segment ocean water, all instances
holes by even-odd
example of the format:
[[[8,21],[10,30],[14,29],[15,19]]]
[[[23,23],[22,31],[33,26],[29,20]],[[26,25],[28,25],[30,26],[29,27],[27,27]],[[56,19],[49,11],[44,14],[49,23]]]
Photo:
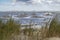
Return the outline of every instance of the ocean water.
[[[42,24],[47,22],[51,19],[53,18],[53,14],[48,14],[45,12],[0,12],[0,17],[9,17],[7,16],[12,17],[12,19],[16,20],[14,21],[19,21],[19,23],[24,24],[29,24],[30,22],[34,24],[42,25]]]

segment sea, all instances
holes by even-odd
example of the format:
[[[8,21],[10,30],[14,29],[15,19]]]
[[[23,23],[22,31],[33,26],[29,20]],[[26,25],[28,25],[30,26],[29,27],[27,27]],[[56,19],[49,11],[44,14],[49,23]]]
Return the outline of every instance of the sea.
[[[29,12],[21,11],[8,11],[4,12],[0,12],[0,18],[3,19],[1,18],[7,19],[5,18],[10,18],[10,17],[16,21],[19,21],[20,24],[30,24],[30,23],[34,24],[41,25],[45,24],[49,22],[49,20],[52,20],[53,19],[55,15],[53,13],[47,12],[37,12],[33,11]]]

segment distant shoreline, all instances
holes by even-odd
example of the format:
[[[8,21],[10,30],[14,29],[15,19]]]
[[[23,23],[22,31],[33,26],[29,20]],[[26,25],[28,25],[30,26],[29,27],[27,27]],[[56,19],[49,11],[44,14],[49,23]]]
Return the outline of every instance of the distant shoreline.
[[[0,11],[1,12],[60,12],[60,11]]]

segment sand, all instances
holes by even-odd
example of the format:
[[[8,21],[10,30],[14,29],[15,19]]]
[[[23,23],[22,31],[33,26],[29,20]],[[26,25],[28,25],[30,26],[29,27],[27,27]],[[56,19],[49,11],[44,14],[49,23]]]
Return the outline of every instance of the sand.
[[[51,38],[47,38],[43,40],[60,40],[60,38],[58,37],[53,37]]]

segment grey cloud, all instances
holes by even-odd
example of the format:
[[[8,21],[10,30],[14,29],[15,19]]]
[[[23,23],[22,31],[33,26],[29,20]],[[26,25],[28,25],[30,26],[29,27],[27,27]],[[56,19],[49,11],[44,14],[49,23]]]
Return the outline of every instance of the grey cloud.
[[[16,0],[18,1],[27,2],[31,0],[29,0]]]
[[[51,3],[48,1],[50,0],[46,0],[43,0],[45,1],[40,1],[42,2],[38,4],[44,3],[42,4],[44,4],[60,4],[60,1],[58,0],[51,0],[50,1],[53,1]],[[21,1],[19,2],[25,2],[27,4],[32,4],[34,2],[30,0],[17,0],[17,2]],[[37,0],[37,1],[38,1],[39,0]]]

